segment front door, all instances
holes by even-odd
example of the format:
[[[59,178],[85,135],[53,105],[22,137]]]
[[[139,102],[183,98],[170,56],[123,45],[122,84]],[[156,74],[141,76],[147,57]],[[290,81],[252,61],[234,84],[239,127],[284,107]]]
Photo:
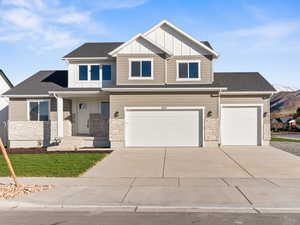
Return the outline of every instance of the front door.
[[[81,102],[77,105],[78,109],[78,134],[82,134],[86,135],[89,134],[89,104],[86,102]]]

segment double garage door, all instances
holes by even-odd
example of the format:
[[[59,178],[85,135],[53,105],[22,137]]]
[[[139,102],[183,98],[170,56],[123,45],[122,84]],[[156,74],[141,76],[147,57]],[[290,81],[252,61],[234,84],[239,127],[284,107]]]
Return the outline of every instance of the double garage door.
[[[125,145],[128,147],[154,146],[161,147],[192,146],[202,146],[203,134],[203,115],[202,110],[175,110],[177,109],[161,110],[127,110],[125,113]]]
[[[202,109],[195,109],[191,110],[183,109],[131,109],[129,110],[125,110],[125,145],[128,147],[180,147],[184,146],[191,147],[203,146],[204,127],[203,120],[204,113]],[[222,145],[261,145],[261,111],[260,107],[254,106],[223,106],[221,109],[221,125],[220,123],[221,141]]]

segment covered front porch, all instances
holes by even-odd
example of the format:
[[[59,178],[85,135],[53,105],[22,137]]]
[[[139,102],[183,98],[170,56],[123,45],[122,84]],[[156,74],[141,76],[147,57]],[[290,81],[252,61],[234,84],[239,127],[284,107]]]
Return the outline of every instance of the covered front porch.
[[[67,92],[52,92],[51,95],[56,98],[57,130],[57,140],[59,140],[47,149],[51,150],[78,150],[83,148],[106,147],[110,147],[109,136],[109,97],[108,93],[97,91],[69,91]]]

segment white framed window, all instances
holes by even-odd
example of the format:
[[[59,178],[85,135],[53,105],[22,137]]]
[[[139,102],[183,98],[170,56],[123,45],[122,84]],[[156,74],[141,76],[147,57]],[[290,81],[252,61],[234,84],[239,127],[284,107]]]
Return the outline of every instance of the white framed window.
[[[176,80],[200,80],[201,78],[201,61],[199,60],[177,60],[176,62],[177,72],[177,76]]]
[[[107,81],[112,79],[112,65],[110,64],[79,64],[78,67],[78,80],[81,81],[98,81],[103,80]]]
[[[34,99],[27,101],[27,117],[29,121],[49,121],[50,119],[50,100]]]
[[[129,61],[129,79],[149,79],[153,79],[153,59],[151,58],[130,58]]]

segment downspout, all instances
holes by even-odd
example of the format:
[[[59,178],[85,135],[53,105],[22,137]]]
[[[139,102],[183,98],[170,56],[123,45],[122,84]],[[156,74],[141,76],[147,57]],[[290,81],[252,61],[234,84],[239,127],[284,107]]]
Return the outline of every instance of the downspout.
[[[164,82],[166,86],[167,82],[167,75],[168,69],[167,71],[167,66],[168,62],[167,64],[168,60],[168,57],[166,57],[165,62],[165,82]]]
[[[59,130],[58,119],[58,115],[56,116],[57,118],[57,133],[56,138],[57,140],[59,135],[58,134]],[[58,97],[54,92],[53,95],[56,99],[56,103],[58,101]]]
[[[221,147],[221,94],[222,90],[220,88],[219,92],[218,101],[218,109],[219,123],[218,121],[219,125],[219,129],[218,142],[218,146]]]

